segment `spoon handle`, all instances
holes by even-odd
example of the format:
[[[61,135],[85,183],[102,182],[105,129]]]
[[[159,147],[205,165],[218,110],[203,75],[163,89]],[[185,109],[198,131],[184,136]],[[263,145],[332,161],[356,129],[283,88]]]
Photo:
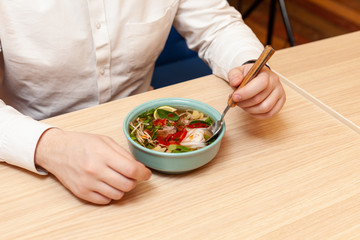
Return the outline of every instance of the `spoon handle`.
[[[257,75],[264,66],[266,63],[274,53],[276,51],[269,45],[267,45],[259,57],[255,62],[249,71],[244,78],[240,85],[234,91],[229,97],[228,101],[228,105],[232,107],[233,107],[237,104],[233,102],[232,97],[233,93],[238,89],[242,88],[244,86],[251,80],[255,77],[257,76]]]

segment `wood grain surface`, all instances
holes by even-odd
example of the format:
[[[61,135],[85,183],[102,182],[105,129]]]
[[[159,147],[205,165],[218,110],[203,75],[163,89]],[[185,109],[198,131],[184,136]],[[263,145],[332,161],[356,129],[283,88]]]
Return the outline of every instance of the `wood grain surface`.
[[[296,85],[336,111],[360,127],[360,35],[360,31],[312,43],[286,49],[276,52],[274,56],[270,61],[272,67],[278,72],[285,76],[289,80]]]
[[[239,108],[231,109],[225,117],[227,129],[219,152],[215,159],[203,167],[190,173],[178,175],[167,175],[154,172],[150,181],[141,183],[121,200],[105,206],[97,206],[81,201],[69,192],[52,176],[39,176],[5,164],[0,164],[0,239],[179,239],[356,239],[360,238],[360,135],[285,83],[287,101],[281,113],[269,120],[254,120]],[[152,99],[167,97],[184,97],[203,101],[221,112],[226,105],[227,97],[232,91],[226,82],[214,76],[208,76],[104,104],[91,108],[55,117],[43,121],[68,130],[83,131],[111,136],[123,147],[128,148],[122,129],[122,124],[126,114],[135,106]],[[347,68],[349,61],[344,52],[350,52],[345,47],[354,45],[354,38],[349,35],[333,40],[345,43],[342,50],[331,48],[324,52],[318,49],[327,44],[332,45],[332,40],[299,48],[299,52],[279,51],[273,57],[273,67],[287,77],[284,82],[292,80],[308,85],[317,85],[315,81],[301,82],[306,71],[317,79],[331,75],[327,67],[318,61],[334,62],[332,67],[340,71]],[[346,82],[360,75],[346,70],[340,74]],[[308,59],[294,68],[288,62],[301,56]],[[340,91],[333,98],[346,98],[347,93]]]

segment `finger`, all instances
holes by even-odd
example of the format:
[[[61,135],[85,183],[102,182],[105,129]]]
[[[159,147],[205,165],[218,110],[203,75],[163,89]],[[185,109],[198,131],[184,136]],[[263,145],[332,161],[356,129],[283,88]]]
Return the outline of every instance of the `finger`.
[[[110,203],[112,199],[106,196],[95,191],[91,190],[87,188],[78,189],[74,188],[76,189],[72,189],[72,192],[78,197],[86,201],[96,204],[102,204],[102,205]]]
[[[121,199],[124,195],[124,192],[114,188],[111,186],[103,182],[99,181],[97,181],[91,188],[93,193],[97,193],[104,197],[104,199],[108,198],[109,199],[117,200]],[[91,195],[95,196],[97,195],[93,194]]]
[[[235,87],[239,86],[244,77],[243,70],[242,72],[242,68],[234,68],[229,72],[228,77],[230,86]]]
[[[267,73],[265,72],[261,72],[258,76],[241,88],[236,90],[233,95],[233,101],[236,102],[244,101],[253,97],[265,90],[269,85],[269,77]]]
[[[112,199],[104,196],[103,195],[96,192],[90,192],[87,196],[79,197],[82,198],[82,199],[92,203],[101,205],[105,205],[110,203]]]
[[[281,110],[286,101],[286,99],[285,95],[282,95],[271,110],[269,112],[257,114],[251,114],[254,118],[261,119],[268,119],[272,117]]]
[[[274,89],[268,88],[251,98],[243,101],[238,102],[237,105],[238,106],[244,109],[247,108],[257,105],[264,101],[265,99],[269,97],[269,96],[273,90]]]
[[[131,179],[133,179],[139,181],[145,181],[150,179],[151,175],[151,171],[142,164],[136,161],[125,159],[126,160],[118,161],[112,161],[110,165],[108,166],[110,167],[119,173]]]
[[[101,177],[101,181],[122,192],[128,192],[135,188],[137,181],[126,177],[116,172],[112,169],[108,168],[105,172],[104,170],[103,173]]]
[[[119,173],[127,177],[135,180],[142,181],[150,179],[151,175],[151,171],[147,168],[141,163],[136,160],[132,155],[114,141],[109,139],[104,140],[113,148],[114,152],[111,152],[107,158],[107,163],[110,168]]]
[[[252,114],[259,114],[266,113],[270,112],[278,101],[281,96],[279,89],[274,89],[274,91],[272,91],[268,97],[258,104],[256,105],[244,108],[243,109],[249,113]]]
[[[104,137],[104,141],[105,141],[112,147],[114,151],[116,151],[120,154],[125,156],[126,158],[131,159],[135,161],[137,160],[127,151],[122,148],[116,141],[109,137]]]

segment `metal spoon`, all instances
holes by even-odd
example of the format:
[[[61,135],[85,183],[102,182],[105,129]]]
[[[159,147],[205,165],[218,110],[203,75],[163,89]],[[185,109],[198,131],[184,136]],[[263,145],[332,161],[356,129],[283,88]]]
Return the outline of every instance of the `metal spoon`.
[[[271,46],[267,45],[259,57],[255,62],[249,71],[244,78],[244,79],[241,83],[238,88],[234,90],[234,92],[230,95],[228,100],[227,105],[222,114],[220,120],[216,121],[207,128],[207,132],[211,137],[207,139],[206,143],[218,135],[224,124],[224,118],[226,114],[230,108],[235,106],[236,104],[233,102],[232,97],[233,93],[238,89],[242,88],[244,86],[257,75],[264,66],[266,63],[274,53],[275,51]]]

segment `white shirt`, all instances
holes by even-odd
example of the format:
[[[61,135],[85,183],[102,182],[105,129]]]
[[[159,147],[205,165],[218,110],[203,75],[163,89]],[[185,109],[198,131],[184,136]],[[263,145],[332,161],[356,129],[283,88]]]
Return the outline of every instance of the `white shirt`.
[[[52,116],[85,108],[148,90],[155,62],[163,48],[172,25],[186,38],[189,47],[197,51],[199,55],[211,68],[217,76],[226,79],[229,70],[259,56],[263,47],[251,30],[241,21],[241,15],[224,0],[40,0],[34,1],[24,0],[0,0],[0,39],[4,62],[4,75],[0,89],[4,94],[3,98],[7,105],[0,100],[0,160],[37,172],[34,163],[34,154],[37,143],[41,135],[49,126],[37,121]]]

